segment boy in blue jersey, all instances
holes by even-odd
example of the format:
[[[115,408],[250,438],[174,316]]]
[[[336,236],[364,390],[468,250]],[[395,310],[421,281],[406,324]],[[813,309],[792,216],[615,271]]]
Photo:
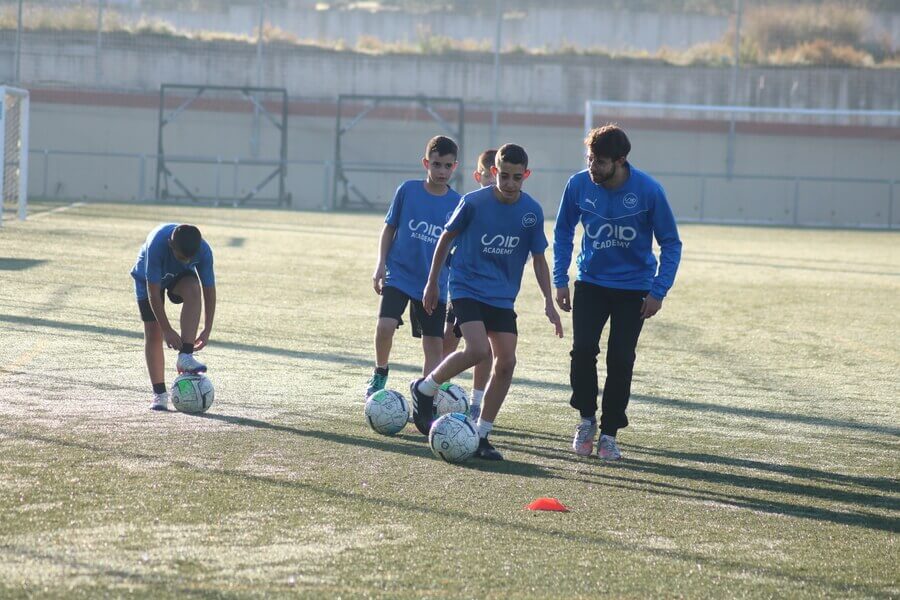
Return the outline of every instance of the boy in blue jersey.
[[[626,160],[632,146],[624,131],[612,124],[591,131],[586,139],[588,168],[570,177],[563,194],[557,217],[554,238],[554,281],[557,302],[562,310],[573,312],[573,346],[570,366],[571,406],[579,411],[582,419],[575,432],[572,449],[580,456],[591,456],[597,431],[598,376],[596,367],[600,336],[607,320],[610,324],[606,361],[607,375],[603,390],[598,457],[604,460],[617,460],[622,457],[616,441],[617,432],[628,425],[626,410],[629,401],[636,347],[644,320],[656,314],[673,283],[680,260],[682,246],[673,214],[660,184]],[[570,302],[568,270],[573,249],[573,234],[578,221],[584,229],[573,301]],[[659,266],[652,250],[654,236],[661,248]]]
[[[539,204],[520,188],[529,175],[527,154],[521,146],[506,143],[498,150],[493,169],[497,184],[466,194],[461,200],[438,243],[423,296],[424,309],[434,312],[439,305],[439,279],[450,247],[455,244],[450,280],[451,295],[455,312],[465,343],[465,349],[451,354],[424,378],[411,383],[415,425],[424,434],[428,434],[433,418],[433,398],[440,385],[493,354],[493,369],[486,387],[481,414],[477,423],[480,440],[476,456],[488,460],[502,460],[502,456],[487,440],[510,385],[516,361],[517,330],[514,303],[519,291],[524,267],[529,255],[533,256],[534,271],[545,301],[545,313],[560,338],[563,334],[560,317],[553,305],[549,267],[543,254],[548,245],[543,228],[543,213]]]
[[[446,311],[448,270],[445,265],[439,279],[440,307],[432,314],[424,310],[420,299],[428,274],[436,244],[450,215],[458,203],[460,195],[447,184],[457,166],[458,146],[451,138],[437,135],[427,143],[422,164],[426,172],[425,180],[409,180],[399,186],[388,211],[380,238],[378,260],[373,276],[374,290],[381,298],[375,337],[376,362],[374,372],[367,383],[366,398],[386,386],[389,370],[389,358],[395,330],[402,324],[402,316],[408,303],[410,307],[409,317],[413,336],[422,338],[424,357],[423,373],[429,373],[442,359],[443,328]]]
[[[212,328],[216,304],[215,281],[212,250],[202,237],[199,229],[192,225],[171,223],[161,225],[149,233],[141,249],[131,273],[134,280],[136,299],[144,326],[145,342],[145,356],[153,390],[151,409],[165,411],[169,400],[164,374],[164,356],[163,341],[170,348],[178,350],[176,368],[179,373],[187,372],[194,373],[204,372],[208,369],[192,355],[207,345]],[[165,294],[173,304],[182,304],[179,333],[173,328],[166,314],[164,303]],[[205,305],[204,330],[197,336],[201,312]]]
[[[490,376],[492,362],[490,354],[486,358],[475,366],[473,372],[473,387],[468,415],[472,420],[477,422],[481,409],[481,404],[486,386]],[[481,153],[478,157],[473,177],[476,183],[483,187],[492,187],[497,183],[492,172],[497,151],[496,149],[489,149]],[[462,333],[456,322],[455,314],[452,308],[452,297],[447,309],[447,321],[444,334],[443,347],[443,354],[445,358],[457,349]],[[452,259],[453,253],[452,248],[448,260],[452,267]]]

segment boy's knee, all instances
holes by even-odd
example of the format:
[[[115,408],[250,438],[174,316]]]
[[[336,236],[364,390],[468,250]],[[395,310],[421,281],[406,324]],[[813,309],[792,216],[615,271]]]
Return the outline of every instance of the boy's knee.
[[[511,377],[515,369],[516,363],[516,359],[515,355],[510,357],[506,357],[495,359],[494,364],[494,371],[498,376],[505,377]]]
[[[177,283],[173,291],[176,294],[185,300],[194,300],[200,298],[200,288],[199,281],[194,277],[185,277]]]
[[[380,337],[392,337],[395,330],[397,326],[396,323],[391,320],[379,319],[376,326],[376,334]]]
[[[470,346],[467,344],[465,352],[473,363],[474,364],[478,364],[491,356],[490,346],[487,345],[483,346]]]
[[[144,331],[144,336],[147,343],[151,344],[162,343],[163,337],[161,328],[158,323],[159,322],[145,322]]]

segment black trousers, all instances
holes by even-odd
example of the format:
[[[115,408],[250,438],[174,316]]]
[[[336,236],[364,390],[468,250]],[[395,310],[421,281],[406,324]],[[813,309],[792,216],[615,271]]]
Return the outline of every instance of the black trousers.
[[[604,326],[610,322],[606,359],[607,373],[602,396],[600,430],[602,434],[615,436],[618,430],[628,425],[626,411],[630,395],[636,346],[643,324],[640,312],[643,301],[648,292],[608,288],[579,281],[574,284],[573,311],[573,348],[571,352],[570,379],[572,390],[570,405],[579,411],[583,418],[593,417],[597,412],[598,386],[597,359],[600,350],[599,343]]]

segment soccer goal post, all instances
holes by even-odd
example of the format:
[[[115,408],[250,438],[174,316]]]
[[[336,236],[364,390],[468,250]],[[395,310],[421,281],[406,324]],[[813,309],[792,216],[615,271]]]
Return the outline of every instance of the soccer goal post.
[[[3,100],[0,104],[0,146],[3,152],[3,167],[0,171],[0,190],[2,190],[2,210],[0,210],[0,225],[2,225],[3,213],[7,207],[16,208],[19,220],[25,220],[27,213],[28,151],[29,95],[27,90],[0,85],[0,96]]]

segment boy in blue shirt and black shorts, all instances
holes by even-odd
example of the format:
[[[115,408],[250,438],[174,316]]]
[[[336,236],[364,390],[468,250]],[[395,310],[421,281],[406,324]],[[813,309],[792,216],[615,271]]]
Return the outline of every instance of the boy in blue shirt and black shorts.
[[[473,385],[468,416],[476,423],[480,415],[481,404],[486,386],[490,376],[492,361],[490,355],[473,368]],[[494,166],[497,149],[489,149],[484,151],[478,156],[476,168],[473,173],[473,177],[476,183],[483,187],[494,187],[496,183],[492,170]],[[443,357],[447,356],[456,350],[462,337],[461,331],[456,322],[456,317],[452,307],[452,297],[447,309],[447,322],[444,333],[443,348]],[[451,250],[448,260],[452,270],[453,251]]]
[[[212,328],[216,305],[215,282],[212,250],[194,225],[169,223],[161,225],[150,232],[141,248],[131,274],[134,280],[137,303],[144,324],[145,342],[145,356],[153,390],[151,409],[163,411],[167,410],[169,400],[164,375],[165,369],[163,343],[178,351],[176,366],[178,372],[201,373],[208,369],[192,355],[207,345]],[[173,328],[165,311],[164,298],[166,294],[172,304],[182,304],[180,320],[180,333]],[[201,312],[205,305],[204,330],[197,336]]]
[[[421,302],[421,292],[427,279],[437,241],[443,232],[443,228],[459,201],[460,195],[449,186],[449,181],[457,166],[458,146],[451,138],[437,135],[428,142],[422,162],[427,178],[407,181],[398,187],[388,211],[380,238],[378,259],[373,276],[373,287],[381,299],[375,337],[376,364],[372,375],[367,383],[366,397],[386,387],[389,371],[389,358],[395,330],[403,323],[402,315],[410,304],[409,318],[413,337],[421,337],[424,356],[423,373],[429,373],[442,359],[443,328],[446,312],[448,267],[444,266],[439,278],[439,294],[440,306],[432,313],[425,312]]]
[[[633,167],[626,159],[632,146],[624,131],[611,124],[591,131],[586,139],[588,168],[570,177],[563,194],[556,221],[554,240],[554,284],[560,309],[573,313],[573,346],[570,365],[571,406],[579,411],[582,419],[575,432],[572,449],[580,456],[591,456],[597,431],[598,387],[597,358],[601,333],[608,320],[610,325],[606,362],[607,374],[602,396],[598,458],[616,461],[622,457],[616,441],[617,432],[628,425],[626,410],[629,401],[636,347],[644,321],[658,312],[667,293],[673,284],[680,260],[682,246],[673,214],[661,185],[647,174]],[[574,230],[579,221],[584,229],[573,301],[569,301],[568,270],[572,255]],[[661,249],[659,264],[652,250],[654,236]]]
[[[493,368],[485,392],[482,411],[477,423],[480,440],[476,456],[488,460],[502,460],[502,456],[488,441],[493,424],[510,386],[516,362],[517,328],[514,304],[520,288],[523,271],[529,255],[533,257],[534,272],[545,300],[544,311],[560,338],[563,333],[560,317],[553,305],[549,268],[544,253],[548,245],[543,227],[544,221],[541,206],[520,188],[529,175],[527,153],[520,145],[506,144],[498,150],[492,170],[497,183],[465,195],[459,203],[438,243],[423,296],[424,309],[433,315],[439,308],[440,278],[450,247],[455,245],[450,278],[450,291],[456,318],[465,341],[465,349],[452,353],[424,378],[414,381],[410,387],[413,398],[415,425],[424,434],[428,434],[433,418],[433,400],[440,385],[493,354]]]

